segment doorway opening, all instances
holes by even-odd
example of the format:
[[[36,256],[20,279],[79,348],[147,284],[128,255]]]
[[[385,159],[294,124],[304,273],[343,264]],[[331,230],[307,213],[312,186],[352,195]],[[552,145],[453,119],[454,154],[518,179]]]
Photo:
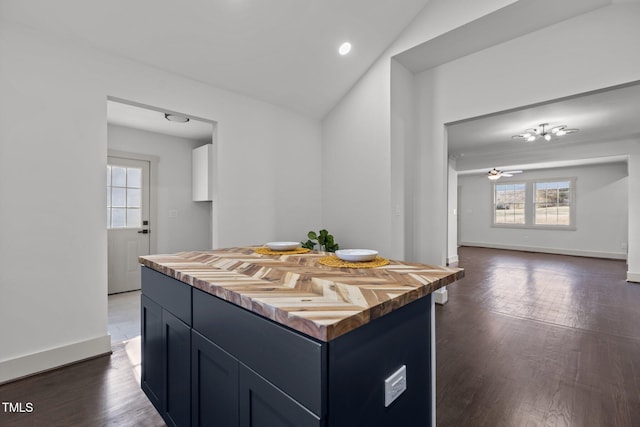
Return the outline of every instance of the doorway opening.
[[[194,201],[192,194],[193,151],[208,144],[211,152],[211,166],[215,173],[217,123],[175,111],[169,111],[110,97],[107,101],[107,145],[108,149],[107,168],[107,256],[109,308],[109,324],[111,329],[112,319],[121,315],[112,312],[112,306],[130,313],[139,312],[140,267],[137,257],[148,254],[211,249],[215,240],[213,201],[215,194],[215,182],[211,182],[213,196],[207,201]],[[132,315],[129,323],[138,321],[137,325],[119,324],[118,329],[139,331],[139,315]],[[188,121],[178,122],[164,118],[167,114],[188,118]],[[119,303],[114,305],[116,299],[121,300],[126,307]],[[112,341],[121,339],[114,333]]]
[[[628,219],[632,218],[633,192],[629,190],[630,153],[634,153],[638,130],[638,100],[640,96],[640,84],[636,81],[459,121],[446,124],[448,155],[456,171],[456,179],[452,181],[457,187],[457,240],[461,246],[474,246],[613,259],[628,259],[628,241],[633,241],[629,233]],[[569,123],[583,130],[565,139],[519,142],[517,135],[530,123]],[[511,204],[497,203],[497,186],[518,185],[523,190],[511,197],[523,200],[521,223],[507,224],[497,222],[496,218],[511,209],[513,217],[518,213]],[[567,197],[567,206],[549,206],[547,185],[552,182],[571,182],[572,199]],[[545,215],[555,208],[558,213],[565,209],[575,216],[570,222],[580,222],[581,227],[567,227],[538,220],[538,215]],[[494,168],[502,173],[489,179]],[[558,204],[562,193],[556,191]],[[515,169],[518,176],[507,172]]]

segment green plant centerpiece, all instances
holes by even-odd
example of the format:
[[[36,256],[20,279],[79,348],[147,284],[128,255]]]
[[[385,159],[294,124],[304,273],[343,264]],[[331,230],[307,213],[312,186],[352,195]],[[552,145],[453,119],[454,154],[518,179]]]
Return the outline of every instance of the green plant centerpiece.
[[[328,231],[322,228],[317,235],[315,231],[309,231],[307,235],[308,239],[310,239],[305,242],[301,242],[303,248],[314,250],[316,244],[320,245],[319,246],[319,250],[329,252],[334,252],[339,249],[339,244],[334,242],[334,236],[328,233]]]

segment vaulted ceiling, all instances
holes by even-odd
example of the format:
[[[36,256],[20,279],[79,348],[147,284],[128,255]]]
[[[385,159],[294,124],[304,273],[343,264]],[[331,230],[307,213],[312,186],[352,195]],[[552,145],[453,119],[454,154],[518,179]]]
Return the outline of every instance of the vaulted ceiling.
[[[0,2],[0,17],[56,36],[70,42],[85,45],[280,106],[316,118],[322,118],[357,81],[429,1],[425,0],[191,0],[187,2],[171,2],[167,0],[115,0],[96,2],[81,0],[27,0]],[[541,123],[576,125],[588,117],[588,127],[580,124],[581,132],[567,137],[566,144],[595,138],[627,135],[640,132],[640,86],[612,92],[568,99],[454,124],[448,128],[450,155],[473,155],[474,151],[513,149],[512,135]],[[608,0],[575,0],[558,3],[554,0],[519,1],[513,8],[533,8],[527,25],[490,25],[484,19],[443,35],[429,43],[409,50],[395,57],[416,72],[491,45],[567,18],[582,8],[586,11],[604,5]],[[140,128],[195,139],[206,139],[210,134],[211,124],[195,122],[188,127],[177,127],[165,121],[163,112],[109,102],[109,123]],[[336,52],[339,44],[347,40],[354,44],[350,55],[341,56]],[[532,11],[543,3],[554,10],[553,14],[536,14]],[[510,22],[501,15],[509,14],[511,7],[493,13],[493,19]],[[608,105],[605,115],[601,105]]]
[[[12,21],[54,34],[66,40],[87,45],[193,79],[271,103],[316,118],[322,118],[354,84],[426,4],[428,0],[193,0],[183,2],[164,0],[119,0],[97,1],[74,0],[1,1],[0,16],[5,20]],[[339,56],[337,49],[343,41],[350,41],[353,47],[349,55]]]

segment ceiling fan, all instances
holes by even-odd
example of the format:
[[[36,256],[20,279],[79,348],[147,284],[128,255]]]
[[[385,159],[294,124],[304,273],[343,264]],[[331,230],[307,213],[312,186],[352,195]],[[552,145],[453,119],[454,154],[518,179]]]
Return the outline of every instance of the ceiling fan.
[[[487,177],[491,180],[496,180],[502,177],[511,177],[515,174],[518,174],[524,172],[520,170],[501,171],[494,168],[487,173]]]

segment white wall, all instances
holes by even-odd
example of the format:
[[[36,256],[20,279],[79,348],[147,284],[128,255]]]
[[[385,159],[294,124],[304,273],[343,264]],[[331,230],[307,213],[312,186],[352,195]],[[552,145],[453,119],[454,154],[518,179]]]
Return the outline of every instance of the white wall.
[[[323,224],[335,237],[341,248],[369,248],[379,250],[381,254],[388,254],[390,247],[390,148],[388,142],[390,129],[389,124],[389,71],[381,64],[376,64],[329,115],[324,121],[321,169],[317,172],[322,174],[323,191],[322,195],[323,205],[322,214]],[[385,117],[382,121],[371,120],[380,116]]]
[[[640,15],[639,4],[621,4],[600,9],[451,62],[418,75],[416,91],[422,99],[430,101],[435,97],[440,101],[436,110],[423,109],[417,115],[432,117],[436,129],[429,127],[421,137],[422,141],[433,141],[441,134],[437,129],[446,123],[543,101],[637,80],[640,76],[640,57],[633,54],[640,32],[634,23]],[[546,59],[555,66],[549,67],[541,63],[534,63],[526,67],[513,68],[513,63],[527,62],[528,52],[537,51],[543,47]],[[438,166],[432,163],[425,166],[431,170],[438,170]],[[417,247],[418,253],[425,253],[429,249]],[[443,139],[435,145],[446,143]],[[560,54],[569,51],[570,55]]]
[[[419,116],[433,116],[437,131],[421,135],[422,140],[439,137],[437,129],[446,123],[530,104],[634,81],[640,80],[640,56],[633,54],[636,50],[636,42],[640,37],[640,27],[634,24],[640,16],[640,3],[617,4],[594,11],[440,66],[416,76],[416,91],[422,99],[432,100],[434,87],[437,91],[435,97],[441,100],[434,114],[428,109],[418,111]],[[540,63],[514,70],[511,64],[526,61],[527,53],[540,48],[547,45],[545,57],[555,66],[549,68]],[[629,258],[630,271],[640,271],[640,259]],[[640,235],[628,237],[630,247],[640,243]],[[580,148],[573,154],[579,157],[585,156]],[[429,164],[429,170],[437,170],[437,164]],[[630,191],[630,197],[640,197]],[[564,56],[560,51],[572,53]],[[417,248],[419,254],[426,250]]]
[[[415,152],[414,121],[401,111],[391,111],[391,57],[396,54],[514,1],[487,0],[482,2],[430,1],[413,22],[323,120],[323,222],[334,234],[343,247],[368,247],[378,249],[383,255],[401,259],[441,263],[445,260],[414,257],[411,238],[414,234],[418,240],[426,235],[415,230],[423,225],[422,219],[415,219],[413,205],[416,192],[430,190],[426,188],[403,188],[401,182],[420,184],[409,170],[413,167],[396,161],[400,155],[415,163]],[[410,72],[397,63],[395,83],[407,86],[405,79],[411,79]],[[395,106],[409,112],[415,104],[412,99],[401,99],[409,93],[396,98],[393,102]],[[404,141],[404,147],[391,147],[391,121],[404,128],[393,130],[394,141]],[[404,200],[399,212],[395,207]],[[392,172],[391,157],[395,165]]]
[[[110,345],[107,329],[107,286],[104,175],[107,157],[106,101],[109,96],[209,119],[218,123],[217,214],[216,219],[220,246],[252,244],[284,238],[303,238],[311,225],[320,223],[320,183],[319,172],[306,174],[300,172],[311,158],[320,159],[321,126],[319,122],[258,101],[60,40],[8,22],[0,24],[0,237],[0,322],[3,326],[0,350],[0,382],[109,351]]]
[[[628,216],[628,176],[626,163],[612,163],[586,166],[537,170],[528,170],[522,175],[500,179],[499,183],[518,182],[525,180],[577,178],[573,196],[575,202],[576,222],[576,230],[552,230],[525,228],[505,228],[492,226],[492,218],[493,182],[487,179],[485,174],[460,176],[458,181],[461,191],[460,213],[462,245],[490,247],[608,258],[625,259],[627,254]]]
[[[447,219],[448,223],[447,242],[447,264],[455,263],[459,261],[457,248],[460,240],[460,236],[458,236],[458,196],[459,186],[458,175],[455,169],[455,160],[450,158],[448,165],[448,180],[447,184],[448,188],[448,198],[447,202],[448,208]]]
[[[397,142],[390,147],[391,210],[391,228],[390,253],[396,259],[406,259],[406,254],[411,252],[413,244],[413,233],[408,233],[408,229],[412,231],[414,222],[412,205],[414,189],[412,180],[415,172],[412,168],[415,164],[411,161],[414,151],[413,147],[416,135],[416,126],[413,114],[416,108],[410,95],[413,90],[413,75],[406,67],[392,59],[391,64],[391,77],[394,90],[391,94],[391,139]]]
[[[108,125],[108,149],[134,153],[157,157],[157,161],[152,164],[152,168],[156,167],[156,211],[155,224],[150,225],[156,240],[156,253],[174,253],[180,251],[204,249],[211,249],[212,233],[211,202],[193,202],[191,196],[192,177],[191,173],[192,149],[203,145],[203,141],[197,141],[114,125]],[[169,216],[172,210],[177,216]]]
[[[323,212],[326,225],[341,232],[349,246],[371,246],[392,257],[399,255],[408,260],[444,264],[447,256],[447,166],[445,124],[451,122],[640,80],[640,56],[636,54],[640,31],[640,5],[636,2],[616,2],[611,5],[444,64],[413,76],[401,70],[393,76],[392,56],[420,43],[436,40],[439,35],[514,2],[449,0],[430,2],[401,36],[323,120],[323,149],[324,175]],[[405,105],[417,105],[412,117],[416,124],[416,137],[411,145],[391,126],[410,122]],[[401,216],[410,208],[414,223],[399,225],[382,205],[404,199]],[[398,165],[389,154],[403,151],[407,160],[406,165]],[[406,189],[396,184],[404,181],[412,184],[412,197],[407,197]],[[528,19],[526,15],[512,17],[505,25]],[[357,191],[340,183],[351,180],[359,185]],[[392,99],[391,92],[397,90],[408,99]],[[531,62],[531,56],[542,54],[546,62]],[[637,258],[633,271],[640,271],[640,258]],[[640,241],[640,236],[630,236],[629,243]],[[413,239],[414,247],[406,247],[407,239]],[[413,90],[406,90],[406,84],[413,84]],[[406,180],[406,169],[413,175]],[[402,144],[402,149],[394,148],[395,144]]]
[[[640,197],[636,197],[630,196],[628,201],[629,205],[629,216],[630,220],[628,225],[629,229],[628,261],[627,262],[628,269],[627,274],[627,280],[633,282],[640,283],[640,221],[636,220],[640,217]],[[640,194],[640,151],[630,155],[628,164],[629,182],[628,191],[629,195],[636,195]],[[640,150],[640,141],[637,146]]]

